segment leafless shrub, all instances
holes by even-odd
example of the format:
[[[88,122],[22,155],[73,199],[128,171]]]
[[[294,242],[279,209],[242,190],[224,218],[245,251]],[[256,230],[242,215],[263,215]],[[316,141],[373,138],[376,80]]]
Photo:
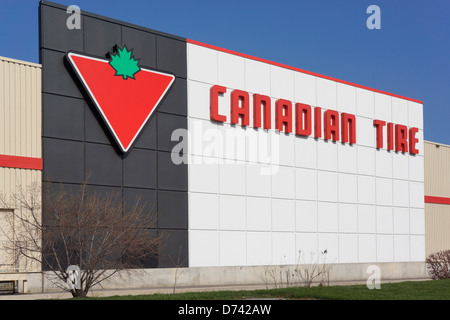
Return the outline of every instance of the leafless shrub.
[[[155,235],[156,215],[144,211],[144,206],[140,204],[138,198],[132,205],[126,204],[118,194],[111,193],[105,194],[89,193],[87,183],[83,183],[76,192],[67,192],[61,186],[58,191],[49,184],[44,185],[48,190],[43,194],[41,207],[41,184],[35,184],[26,190],[20,189],[8,203],[0,196],[0,207],[14,208],[9,223],[13,232],[4,246],[5,251],[12,253],[16,257],[39,264],[45,269],[52,271],[59,281],[58,287],[71,292],[74,297],[87,295],[90,288],[101,283],[116,274],[126,272],[131,268],[139,268],[142,262],[158,254],[164,239],[164,235]],[[75,265],[81,269],[80,279],[81,289],[70,289],[66,284],[68,277],[67,267]]]
[[[450,279],[450,250],[445,250],[430,254],[427,258],[426,261],[428,272],[433,279]]]

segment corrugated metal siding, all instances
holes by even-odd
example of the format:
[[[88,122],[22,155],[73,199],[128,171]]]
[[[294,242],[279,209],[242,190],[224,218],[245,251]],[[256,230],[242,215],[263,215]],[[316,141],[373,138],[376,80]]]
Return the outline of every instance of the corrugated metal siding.
[[[425,141],[424,146],[424,155],[425,191],[425,195],[429,196],[444,197],[450,197],[450,146]]]
[[[41,141],[41,128],[42,118],[41,95],[41,69],[40,65],[28,63],[0,57],[0,154],[6,155],[39,158],[42,156]]]
[[[25,157],[30,158],[42,158],[42,130],[41,65],[0,57],[0,155]],[[0,212],[6,213],[5,209],[17,210],[12,203],[12,195],[20,190],[26,191],[34,182],[41,186],[42,174],[40,170],[34,170],[0,167],[0,193],[5,203],[0,203]],[[22,259],[10,266],[11,271],[40,271],[39,266],[26,259]],[[5,257],[6,252],[0,252],[0,256]]]
[[[426,203],[425,206],[425,218],[426,250],[427,255],[437,251],[450,249],[450,205],[446,205]]]
[[[450,146],[440,144],[426,141],[424,142],[424,148],[425,195],[430,196],[448,198],[450,197]],[[450,249],[450,205],[446,204],[426,203],[425,208],[426,248],[427,255],[437,251]]]

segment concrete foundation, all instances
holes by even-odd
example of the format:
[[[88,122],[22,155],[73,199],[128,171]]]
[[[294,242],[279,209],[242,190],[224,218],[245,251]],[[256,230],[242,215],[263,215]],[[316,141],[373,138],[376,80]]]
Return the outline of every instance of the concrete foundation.
[[[172,292],[173,288],[185,291],[189,288],[193,290],[197,288],[220,287],[254,287],[271,288],[292,285],[303,285],[304,281],[298,276],[298,272],[306,268],[310,271],[315,267],[322,266],[304,265],[285,265],[279,266],[229,267],[160,268],[156,269],[133,270],[117,273],[93,290],[128,289],[150,289],[154,292]],[[379,268],[380,282],[402,281],[422,279],[429,279],[425,262],[394,262],[396,263],[358,264],[328,264],[324,266],[320,275],[315,278],[312,284],[321,284],[327,285],[350,283],[365,283],[370,276],[374,276],[372,266]],[[59,292],[65,284],[57,280],[52,273],[45,272],[43,273],[18,274],[14,277],[21,281],[21,293]],[[0,274],[0,279],[6,276]]]

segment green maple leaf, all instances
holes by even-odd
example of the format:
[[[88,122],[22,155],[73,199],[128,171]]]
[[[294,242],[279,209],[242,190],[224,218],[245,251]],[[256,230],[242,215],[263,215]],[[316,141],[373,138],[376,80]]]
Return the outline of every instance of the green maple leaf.
[[[132,50],[128,51],[128,50],[124,45],[123,49],[118,48],[117,54],[111,54],[111,60],[109,63],[115,70],[116,72],[115,76],[122,76],[126,81],[128,77],[134,79],[134,75],[141,70],[138,65],[138,61],[132,57]]]

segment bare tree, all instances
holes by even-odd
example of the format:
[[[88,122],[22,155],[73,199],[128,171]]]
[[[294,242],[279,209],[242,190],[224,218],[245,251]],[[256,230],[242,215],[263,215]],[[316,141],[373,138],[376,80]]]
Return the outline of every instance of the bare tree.
[[[13,232],[4,248],[16,257],[24,257],[26,260],[41,264],[43,268],[53,272],[59,281],[58,287],[71,292],[74,297],[85,297],[90,289],[118,273],[134,268],[139,268],[143,262],[147,261],[158,254],[165,236],[156,232],[156,214],[144,211],[145,206],[139,203],[139,198],[131,205],[125,203],[119,195],[114,193],[102,194],[88,192],[87,183],[83,183],[77,190],[70,192],[64,190],[61,186],[56,191],[53,185],[46,184],[47,191],[43,193],[41,206],[41,185],[35,185],[25,191],[21,190],[13,196],[8,204],[0,198],[0,207],[14,208],[10,221]],[[79,288],[66,286],[67,282],[72,276],[69,266],[76,266],[80,269]]]

